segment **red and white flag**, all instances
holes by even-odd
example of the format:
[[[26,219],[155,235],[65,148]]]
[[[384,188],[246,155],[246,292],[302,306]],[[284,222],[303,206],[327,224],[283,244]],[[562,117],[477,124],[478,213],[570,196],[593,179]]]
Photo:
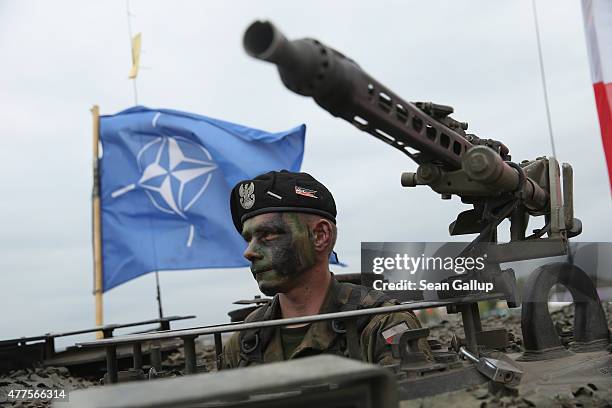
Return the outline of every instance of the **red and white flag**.
[[[604,149],[610,182],[612,189],[612,0],[582,0],[582,7],[592,78]]]

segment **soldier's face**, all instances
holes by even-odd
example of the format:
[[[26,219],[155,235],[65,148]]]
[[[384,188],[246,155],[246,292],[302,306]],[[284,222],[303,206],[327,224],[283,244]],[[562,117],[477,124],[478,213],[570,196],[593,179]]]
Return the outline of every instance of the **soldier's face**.
[[[261,214],[247,220],[243,225],[242,235],[248,245],[244,255],[251,263],[251,271],[258,284],[261,291],[266,295],[271,296],[277,293],[284,293],[291,289],[296,283],[296,279],[306,270],[315,265],[316,260],[312,234],[306,221],[297,213],[271,213],[267,214]]]

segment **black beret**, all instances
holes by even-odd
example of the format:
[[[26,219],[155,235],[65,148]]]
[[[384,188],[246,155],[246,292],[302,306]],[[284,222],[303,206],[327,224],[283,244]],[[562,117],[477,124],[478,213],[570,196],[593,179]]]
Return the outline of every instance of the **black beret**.
[[[337,212],[334,199],[330,191],[322,184],[309,174],[305,173],[294,173],[283,170],[279,172],[273,171],[258,176],[253,179],[240,181],[233,189],[230,198],[230,205],[233,221],[238,232],[242,232],[243,221],[260,214],[274,212],[297,212],[315,214],[325,217],[334,223]]]

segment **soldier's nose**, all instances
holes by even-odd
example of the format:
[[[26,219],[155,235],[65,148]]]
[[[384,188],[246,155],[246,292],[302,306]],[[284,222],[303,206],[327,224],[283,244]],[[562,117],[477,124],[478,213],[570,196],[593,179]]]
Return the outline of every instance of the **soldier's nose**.
[[[261,255],[254,251],[251,244],[249,244],[243,254],[244,257],[251,262],[255,262],[254,261],[262,258]]]

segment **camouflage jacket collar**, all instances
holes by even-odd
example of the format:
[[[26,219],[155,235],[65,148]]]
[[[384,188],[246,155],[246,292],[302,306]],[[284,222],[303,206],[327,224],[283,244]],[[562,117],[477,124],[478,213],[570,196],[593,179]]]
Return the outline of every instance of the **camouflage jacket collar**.
[[[333,350],[339,334],[333,330],[331,321],[325,321],[312,323],[302,341],[289,358],[291,359],[312,354],[319,354],[320,352]],[[329,313],[342,311],[342,305],[348,301],[348,291],[332,275],[329,288],[319,313]],[[264,356],[264,361],[277,361],[284,360],[281,333],[280,329],[276,329],[265,351]],[[270,318],[281,318],[280,302],[277,294],[271,303]]]

